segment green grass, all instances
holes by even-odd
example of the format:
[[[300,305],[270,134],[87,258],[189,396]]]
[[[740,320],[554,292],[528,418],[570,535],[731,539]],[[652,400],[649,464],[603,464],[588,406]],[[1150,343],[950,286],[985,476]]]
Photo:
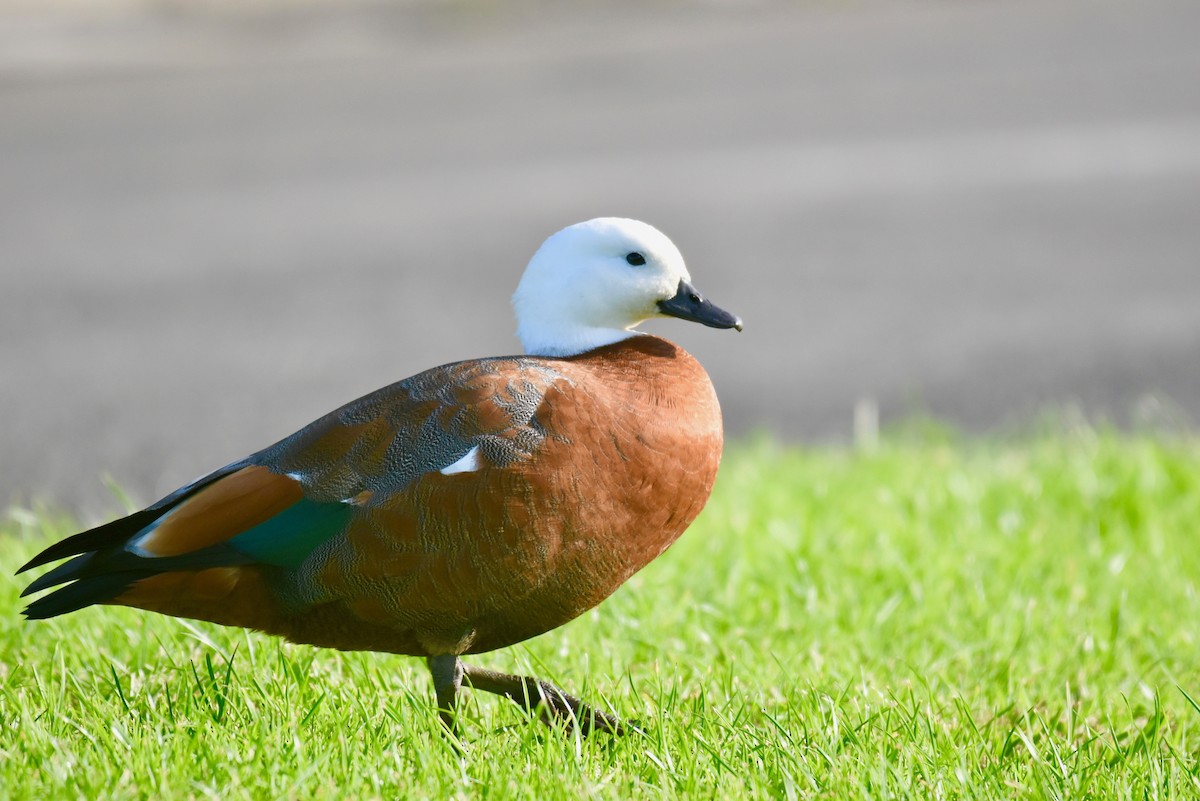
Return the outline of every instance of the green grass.
[[[609,797],[1124,799],[1195,798],[1200,792],[1200,442],[1189,439],[1076,431],[1011,442],[965,442],[950,438],[893,438],[873,453],[744,445],[729,453],[710,506],[681,542],[598,609],[559,631],[475,661],[498,669],[537,674],[643,725],[645,734],[580,741],[526,722],[514,705],[492,696],[469,696],[463,710],[470,753],[460,759],[437,733],[429,677],[418,659],[314,650],[256,635],[121,609],[95,608],[40,624],[20,621],[16,565],[72,526],[54,514],[13,513],[0,544],[0,798],[553,798]]]

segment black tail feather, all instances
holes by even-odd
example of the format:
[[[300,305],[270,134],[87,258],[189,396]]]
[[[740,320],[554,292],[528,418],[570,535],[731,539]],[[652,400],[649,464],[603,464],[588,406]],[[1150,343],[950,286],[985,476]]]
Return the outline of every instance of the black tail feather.
[[[116,597],[137,581],[153,574],[149,571],[104,574],[83,579],[75,582],[31,603],[23,612],[26,618],[32,620],[44,619],[75,611],[90,605],[103,602]]]
[[[125,517],[69,537],[50,546],[34,557],[16,572],[19,574],[33,568],[74,555],[120,546],[147,526],[169,511],[169,507],[156,509],[152,508],[140,511]]]
[[[23,590],[20,597],[24,597],[62,583],[81,578],[84,571],[95,556],[94,552],[80,555],[56,567],[32,582]]]
[[[182,502],[216,480],[244,465],[236,462],[182,488],[145,509],[114,521],[74,535],[48,547],[20,568],[17,574],[68,557],[74,557],[31,582],[22,593],[22,597],[62,584],[71,583],[31,603],[23,612],[28,619],[43,619],[75,611],[89,605],[113,600],[138,581],[160,573],[181,570],[196,570],[252,563],[253,559],[222,542],[192,553],[163,557],[143,556],[126,549],[130,541]]]
[[[23,597],[59,584],[74,582],[30,604],[25,613],[29,619],[40,619],[70,612],[91,604],[104,602],[115,598],[137,581],[161,573],[181,570],[188,571],[253,564],[253,558],[221,542],[200,550],[176,556],[144,557],[125,550],[113,548],[82,554],[56,567],[34,581],[21,593]]]
[[[48,563],[80,554],[125,546],[126,542],[185,500],[217,480],[245,466],[245,462],[237,462],[217,470],[161,499],[145,509],[108,523],[71,536],[48,547],[17,570],[17,574]]]

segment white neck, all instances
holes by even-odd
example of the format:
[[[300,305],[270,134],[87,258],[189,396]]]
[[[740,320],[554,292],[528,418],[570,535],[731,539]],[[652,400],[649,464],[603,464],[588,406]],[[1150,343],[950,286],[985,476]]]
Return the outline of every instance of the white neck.
[[[638,331],[623,329],[564,325],[560,327],[549,327],[544,322],[539,325],[519,324],[517,333],[527,354],[531,355],[561,357],[575,355],[641,335]]]

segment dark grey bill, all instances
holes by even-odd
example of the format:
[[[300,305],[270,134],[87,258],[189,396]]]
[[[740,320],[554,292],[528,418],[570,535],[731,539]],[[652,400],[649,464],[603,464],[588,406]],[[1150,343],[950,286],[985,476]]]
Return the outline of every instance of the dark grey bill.
[[[701,323],[710,327],[725,329],[733,328],[740,331],[744,328],[740,317],[717,307],[699,293],[690,283],[681,279],[677,293],[670,299],[659,301],[657,305],[662,313],[685,320]]]

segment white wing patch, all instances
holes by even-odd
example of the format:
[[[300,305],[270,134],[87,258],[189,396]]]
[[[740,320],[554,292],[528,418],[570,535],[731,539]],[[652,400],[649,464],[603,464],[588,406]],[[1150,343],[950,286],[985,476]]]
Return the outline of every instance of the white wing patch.
[[[481,465],[479,457],[479,447],[475,446],[462,457],[439,471],[442,475],[450,475],[475,471],[480,469]]]

